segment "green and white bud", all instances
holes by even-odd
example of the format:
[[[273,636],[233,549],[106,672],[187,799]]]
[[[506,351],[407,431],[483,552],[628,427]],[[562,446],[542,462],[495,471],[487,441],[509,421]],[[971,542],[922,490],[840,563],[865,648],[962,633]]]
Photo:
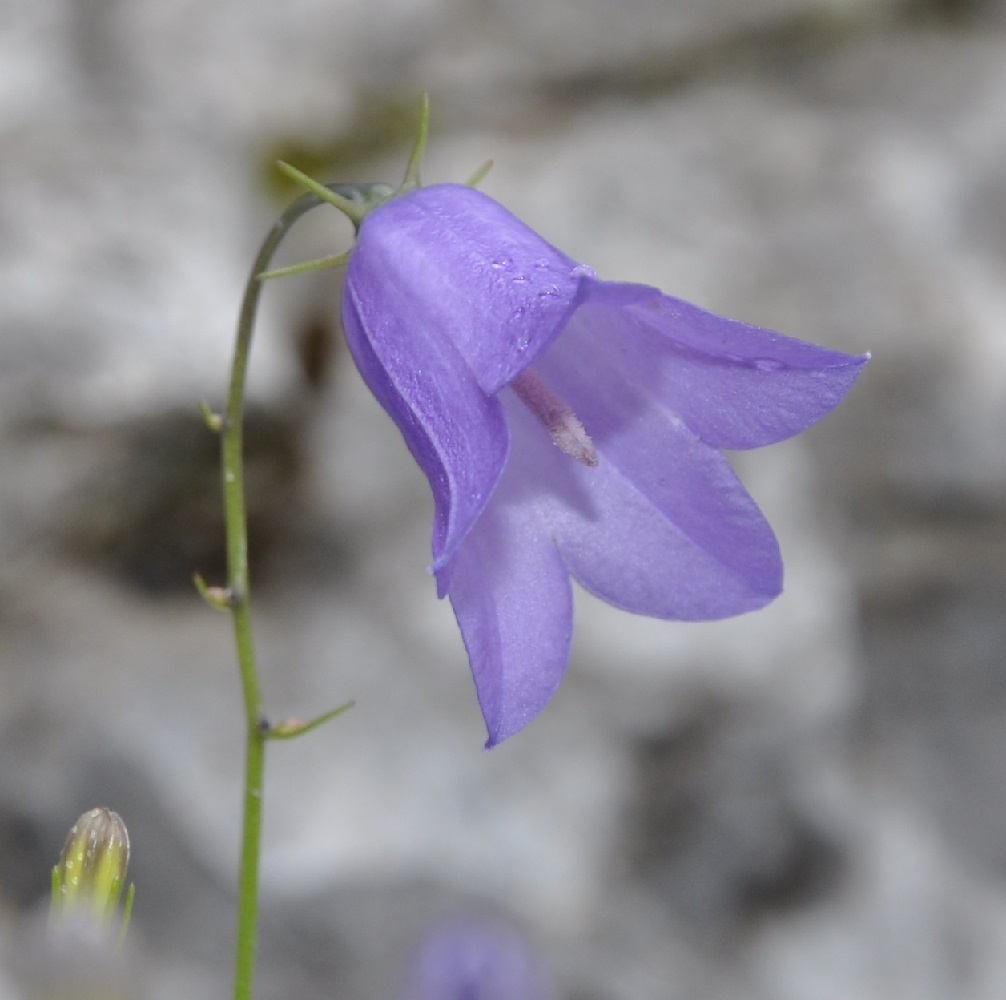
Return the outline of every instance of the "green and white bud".
[[[123,945],[131,911],[134,886],[130,883],[123,899],[130,854],[129,833],[120,815],[106,808],[94,808],[80,816],[70,831],[58,861],[52,871],[52,890],[47,927],[42,913],[24,925],[25,945],[18,953],[19,972],[31,1000],[126,1000],[135,995],[133,969]]]
[[[129,862],[130,846],[127,828],[119,814],[100,806],[81,815],[70,831],[59,860],[52,873],[53,889],[51,915],[54,919],[85,909],[100,921],[106,921],[115,913],[122,894]],[[126,900],[128,910],[132,893],[131,888]]]

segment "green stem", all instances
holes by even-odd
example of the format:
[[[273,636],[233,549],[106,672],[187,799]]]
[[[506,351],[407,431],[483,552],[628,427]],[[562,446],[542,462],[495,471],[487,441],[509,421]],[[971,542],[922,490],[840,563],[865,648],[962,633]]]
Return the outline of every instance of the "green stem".
[[[293,224],[307,211],[324,203],[316,194],[304,194],[287,209],[266,236],[252,267],[241,305],[226,408],[222,423],[222,470],[229,582],[228,587],[246,718],[244,798],[238,897],[234,987],[233,1000],[252,999],[258,910],[258,892],[264,762],[268,728],[265,724],[252,638],[243,458],[243,421],[246,374],[261,285],[260,275],[267,271],[272,255]]]

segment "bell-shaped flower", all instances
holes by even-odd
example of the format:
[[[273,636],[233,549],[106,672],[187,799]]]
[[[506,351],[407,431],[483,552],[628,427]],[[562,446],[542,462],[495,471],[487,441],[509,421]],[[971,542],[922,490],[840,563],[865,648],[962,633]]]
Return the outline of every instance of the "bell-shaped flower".
[[[433,567],[440,597],[449,596],[464,639],[491,747],[528,724],[556,690],[569,659],[572,629],[571,577],[592,594],[629,612],[684,621],[719,619],[763,607],[782,591],[782,561],[773,532],[720,449],[751,449],[788,438],[812,425],[842,400],[866,361],[708,313],[648,286],[604,281],[544,240],[489,197],[467,187],[447,184],[421,188],[388,200],[364,217],[346,272],[343,313],[347,341],[364,380],[398,426],[434,492]]]

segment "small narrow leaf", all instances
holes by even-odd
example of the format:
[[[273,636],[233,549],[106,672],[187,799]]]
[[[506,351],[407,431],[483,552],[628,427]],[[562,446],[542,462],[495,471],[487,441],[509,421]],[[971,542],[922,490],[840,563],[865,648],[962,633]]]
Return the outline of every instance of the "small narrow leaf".
[[[308,721],[292,718],[277,724],[269,726],[265,736],[270,739],[292,739],[305,734],[344,713],[355,706],[355,701],[351,700],[331,710]]]

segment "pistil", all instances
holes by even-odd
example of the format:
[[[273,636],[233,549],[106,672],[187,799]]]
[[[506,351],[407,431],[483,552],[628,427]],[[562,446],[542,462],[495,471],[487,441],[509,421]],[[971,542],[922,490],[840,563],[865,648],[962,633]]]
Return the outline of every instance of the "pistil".
[[[566,455],[585,465],[592,467],[597,466],[599,462],[597,451],[582,424],[570,407],[548,384],[530,369],[526,369],[510,383],[510,387],[529,410],[540,422],[555,446]]]

